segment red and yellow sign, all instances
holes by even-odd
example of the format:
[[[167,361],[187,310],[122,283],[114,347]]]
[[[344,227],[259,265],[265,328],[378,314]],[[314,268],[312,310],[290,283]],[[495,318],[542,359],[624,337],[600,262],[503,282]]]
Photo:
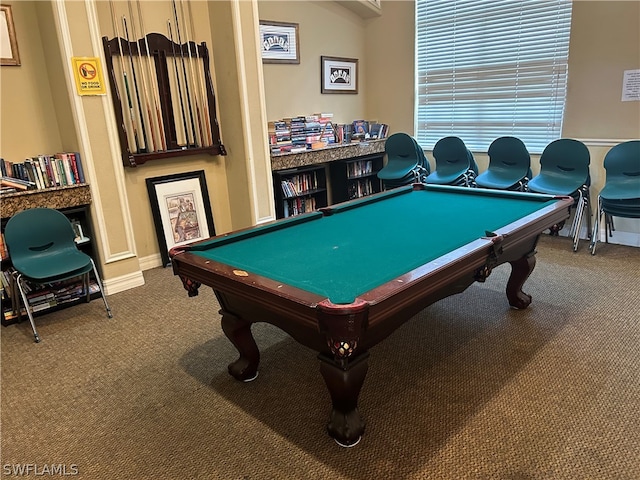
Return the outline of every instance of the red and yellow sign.
[[[106,94],[105,84],[103,79],[102,70],[99,58],[95,57],[72,57],[74,76],[78,95],[99,95]]]

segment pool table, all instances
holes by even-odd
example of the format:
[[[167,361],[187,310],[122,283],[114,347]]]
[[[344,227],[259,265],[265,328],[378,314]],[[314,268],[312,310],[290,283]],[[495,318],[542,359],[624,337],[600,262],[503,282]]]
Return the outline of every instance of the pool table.
[[[318,352],[320,369],[333,402],[327,432],[342,446],[354,446],[360,439],[366,425],[358,412],[358,398],[367,373],[369,349],[386,338],[408,319],[439,299],[462,292],[475,281],[483,282],[497,265],[509,262],[513,268],[506,286],[507,303],[515,308],[526,308],[532,300],[521,288],[535,266],[535,249],[540,233],[569,217],[570,197],[447,186],[416,184],[324,208],[314,212],[261,225],[173,248],[170,253],[174,273],[180,277],[190,296],[196,295],[201,284],[212,287],[221,307],[223,331],[239,352],[239,358],[228,366],[229,373],[238,380],[247,381],[257,376],[260,353],[251,332],[252,322],[267,322],[280,328],[302,344]]]

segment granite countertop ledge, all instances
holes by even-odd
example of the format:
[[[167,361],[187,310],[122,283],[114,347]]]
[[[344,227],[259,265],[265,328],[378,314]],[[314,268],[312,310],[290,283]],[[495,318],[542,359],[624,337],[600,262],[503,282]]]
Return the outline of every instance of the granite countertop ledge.
[[[304,166],[331,162],[333,161],[353,158],[367,155],[385,153],[385,139],[379,140],[371,140],[348,144],[334,144],[321,149],[295,153],[283,153],[271,155],[271,167],[272,171],[284,170]]]
[[[91,192],[89,184],[78,184],[75,185],[56,187],[3,194],[0,200],[0,214],[1,218],[8,218],[23,210],[40,207],[45,207],[59,209],[91,204]]]

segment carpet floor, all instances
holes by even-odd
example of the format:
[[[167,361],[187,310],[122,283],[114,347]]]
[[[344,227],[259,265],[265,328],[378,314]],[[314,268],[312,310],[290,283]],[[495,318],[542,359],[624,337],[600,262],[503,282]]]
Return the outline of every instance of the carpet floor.
[[[358,407],[368,426],[361,442],[351,449],[340,448],[325,432],[331,404],[314,354],[271,325],[255,324],[254,334],[261,350],[260,376],[251,383],[239,383],[227,374],[227,366],[238,354],[222,332],[214,292],[203,287],[198,297],[189,298],[171,269],[158,268],[144,272],[146,285],[108,297],[115,317],[107,320],[100,299],[36,319],[42,342],[34,345],[28,321],[1,328],[1,476],[11,478],[28,466],[30,476],[60,468],[82,479],[195,479],[228,480],[308,479],[357,480],[404,479],[593,479],[634,480],[640,479],[640,248],[600,244],[594,257],[584,245],[574,254],[567,238],[543,236],[538,247],[537,266],[523,289],[534,297],[528,310],[509,309],[504,290],[510,266],[499,266],[486,281],[428,307],[371,350],[368,373]]]

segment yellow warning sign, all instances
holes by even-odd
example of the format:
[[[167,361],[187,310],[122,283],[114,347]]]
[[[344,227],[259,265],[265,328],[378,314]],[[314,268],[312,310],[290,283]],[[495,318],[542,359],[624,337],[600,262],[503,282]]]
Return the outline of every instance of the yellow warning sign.
[[[72,57],[72,61],[77,92],[80,95],[101,95],[106,93],[100,61],[98,57]]]

